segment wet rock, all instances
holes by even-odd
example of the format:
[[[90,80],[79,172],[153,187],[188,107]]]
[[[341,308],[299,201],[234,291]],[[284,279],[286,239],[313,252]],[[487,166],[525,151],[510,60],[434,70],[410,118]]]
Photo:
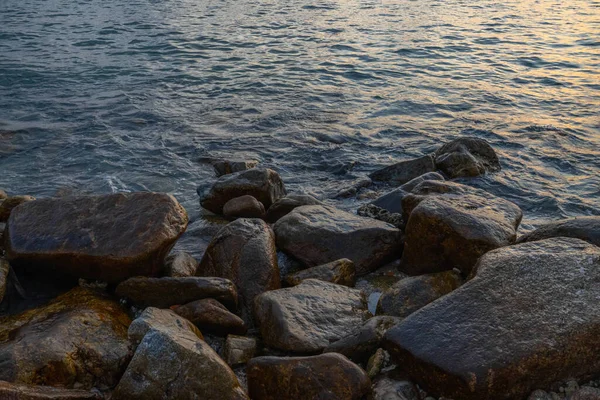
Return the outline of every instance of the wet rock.
[[[58,388],[43,386],[16,384],[0,381],[0,399],[9,400],[100,400],[104,398],[97,392],[93,392],[82,390]]]
[[[258,357],[251,360],[247,367],[249,393],[251,398],[257,400],[282,400],[313,399],[350,400],[359,400],[370,391],[370,380],[364,371],[343,356],[335,353],[306,357]]]
[[[596,356],[600,350],[600,310],[597,306],[597,300],[600,295],[600,248],[577,239],[557,238],[505,247],[485,254],[477,264],[475,277],[458,289],[421,309],[387,332],[384,337],[384,346],[416,382],[429,392],[466,400],[523,399],[535,389],[568,379],[582,379],[599,371],[600,361]]]
[[[212,163],[215,172],[217,177],[237,172],[248,170],[254,168],[258,165],[258,161],[254,160],[217,160]]]
[[[522,243],[546,239],[554,237],[570,237],[580,239],[600,247],[600,216],[590,216],[584,217],[571,218],[548,223],[542,225],[533,231],[518,238],[518,243]]]
[[[582,387],[570,396],[567,398],[570,400],[600,400],[600,389],[596,388],[588,387]]]
[[[222,214],[224,205],[230,200],[240,196],[249,195],[254,197],[263,204],[264,208],[267,209],[277,200],[285,196],[286,192],[284,185],[278,173],[270,169],[251,169],[246,171],[238,172],[222,176],[218,180],[207,193],[202,196],[201,205],[206,209],[216,214]]]
[[[7,256],[15,268],[21,266],[34,267],[43,272],[54,270],[80,278],[100,280],[115,283],[135,275],[156,275],[161,271],[165,257],[174,243],[186,229],[188,221],[186,212],[174,197],[166,194],[141,192],[135,193],[43,199],[25,203],[11,213],[6,234],[6,246]]]
[[[418,204],[411,213],[405,229],[405,245],[400,270],[410,275],[418,275],[443,271],[458,268],[464,275],[468,275],[479,258],[488,251],[515,243],[516,237],[516,230],[522,218],[522,213],[519,207],[508,201],[490,196],[466,195],[460,196],[443,195],[439,196],[428,196]]]
[[[193,276],[196,274],[198,263],[191,255],[185,252],[181,251],[176,252],[172,253],[165,259],[164,271],[164,275],[170,277],[184,277]]]
[[[214,299],[202,299],[180,306],[173,308],[174,312],[190,321],[203,331],[209,332],[221,335],[234,334],[242,335],[246,333],[247,328],[243,320],[236,315],[228,311],[226,307]]]
[[[329,263],[303,270],[286,276],[285,280],[288,286],[295,286],[307,279],[317,279],[346,286],[353,287],[356,280],[354,263],[348,259],[341,259]]]
[[[373,201],[371,204],[377,207],[385,210],[393,214],[402,214],[402,199],[419,184],[427,180],[436,181],[436,180],[443,181],[444,179],[442,175],[436,172],[429,172],[411,180],[393,191],[389,192]]]
[[[372,204],[367,204],[360,206],[356,213],[360,216],[372,218],[388,223],[400,229],[404,229],[404,222],[401,214],[397,213],[391,213],[384,209],[376,206]]]
[[[179,305],[205,298],[215,298],[235,311],[237,304],[237,292],[234,284],[230,280],[217,277],[165,277],[161,278],[133,277],[119,284],[116,289],[117,296],[128,299],[138,306],[149,306],[161,308],[167,308],[173,305]]]
[[[87,389],[94,387],[104,390],[115,386],[124,370],[131,356],[127,336],[127,329],[131,321],[119,304],[88,289],[76,288],[60,296],[48,305],[19,314],[0,318],[0,380],[16,383],[31,384]]]
[[[8,262],[4,259],[0,257],[0,303],[1,303],[5,296],[7,287],[9,271],[10,271],[10,266]]]
[[[291,194],[278,200],[270,206],[267,212],[266,219],[269,223],[274,223],[294,210],[295,208],[306,205],[323,205],[323,203],[312,196],[305,194]]]
[[[400,162],[373,172],[368,176],[374,181],[387,182],[396,185],[401,185],[428,172],[434,172],[436,169],[433,156],[431,155],[427,155],[419,158]]]
[[[257,342],[255,338],[233,335],[228,335],[225,344],[223,357],[229,366],[234,366],[244,364],[254,357],[257,347]]]
[[[181,330],[187,330],[195,334],[198,338],[203,339],[203,335],[193,323],[177,314],[171,310],[165,309],[160,309],[153,307],[147,307],[138,318],[135,319],[128,328],[128,336],[131,342],[137,346],[148,332],[153,331],[173,332]]]
[[[20,196],[13,196],[5,198],[4,200],[0,201],[0,222],[7,222],[12,210],[21,204],[35,200],[35,198],[31,196],[25,195]]]
[[[364,275],[398,256],[402,250],[401,231],[388,224],[368,218],[362,217],[327,206],[301,206],[279,220],[274,227],[278,248],[299,260],[308,267],[319,265],[343,258],[347,258],[354,261],[357,275]]]
[[[265,216],[265,206],[252,196],[248,195],[243,196],[237,197],[230,200],[224,205],[223,210],[224,217],[225,216],[232,219],[239,218],[258,218],[263,219]]]
[[[282,350],[300,353],[313,353],[320,352],[332,342],[340,339],[361,326],[370,316],[364,296],[361,291],[334,284],[313,279],[309,279],[294,287],[265,292],[255,299],[255,315],[264,341],[268,346]]]
[[[500,171],[501,167],[496,153],[487,141],[483,139],[470,137],[461,137],[446,144],[440,148],[435,153],[435,166],[451,178],[477,176],[489,172],[495,172]]]
[[[230,399],[235,400],[248,398],[240,386],[239,382],[232,370],[225,364],[208,344],[186,327],[166,330],[160,329],[150,330],[143,338],[125,372],[113,394],[112,400],[119,400],[142,399],[146,400],[163,399],[197,399],[200,393],[203,399],[210,400]]]
[[[429,274],[406,278],[401,280],[395,284],[380,297],[377,308],[377,315],[390,315],[404,318],[428,304],[458,288],[463,283],[460,275],[453,271],[446,271],[438,273]]]
[[[218,232],[207,249],[200,263],[198,274],[205,276],[218,276],[232,280],[237,286],[240,297],[240,307],[244,319],[247,323],[251,323],[253,301],[256,296],[266,291],[277,289],[281,287],[274,235],[271,229],[264,221],[257,219],[239,219],[230,223]]]
[[[387,373],[377,378],[373,385],[371,400],[420,400],[422,398],[418,389],[412,382],[406,380],[398,379],[394,376],[396,371],[392,371],[392,373]]]
[[[324,349],[325,353],[333,352],[342,354],[355,362],[364,364],[369,358],[380,346],[382,338],[387,330],[401,322],[403,319],[389,316],[378,316],[369,319],[361,328],[346,336],[339,340],[332,343]]]

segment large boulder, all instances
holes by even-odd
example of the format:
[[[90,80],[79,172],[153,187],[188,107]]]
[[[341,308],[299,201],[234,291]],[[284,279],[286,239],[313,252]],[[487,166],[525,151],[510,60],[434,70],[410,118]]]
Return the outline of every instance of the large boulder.
[[[477,176],[489,172],[498,172],[501,168],[500,163],[494,150],[486,140],[478,138],[468,137],[461,137],[450,142],[439,148],[435,153],[435,166],[451,178]]]
[[[277,200],[286,195],[286,190],[278,173],[270,169],[250,169],[248,170],[229,174],[221,176],[208,192],[202,195],[201,205],[206,209],[216,214],[222,214],[224,205],[230,200],[237,197],[248,195],[255,197],[267,209]]]
[[[133,277],[119,284],[115,291],[118,296],[129,300],[139,306],[149,306],[161,308],[167,308],[174,305],[179,305],[205,298],[215,298],[235,311],[237,304],[237,293],[235,285],[228,279],[216,277],[165,277],[161,278]]]
[[[100,400],[104,398],[99,392],[94,392],[83,390],[58,388],[46,386],[29,385],[9,383],[10,382],[0,381],[0,399],[7,400]]]
[[[378,301],[377,310],[377,315],[390,315],[404,318],[428,304],[458,288],[462,283],[461,276],[454,271],[446,271],[437,273],[410,277],[403,279],[396,283],[381,296]]]
[[[309,279],[294,287],[265,292],[255,299],[255,314],[264,342],[271,347],[287,351],[299,353],[315,353],[321,351],[332,342],[340,339],[355,330],[359,329],[370,315],[364,295],[361,291],[343,286],[313,279]]]
[[[438,194],[423,197],[410,214],[405,231],[406,237],[400,270],[410,275],[418,275],[443,271],[457,268],[467,276],[479,258],[488,251],[515,243],[516,231],[522,217],[522,212],[518,206],[511,202],[490,195],[486,196],[469,194],[464,195]]]
[[[188,221],[186,211],[173,196],[159,193],[124,193],[108,195],[54,198],[27,202],[14,209],[9,220],[5,239],[7,255],[14,267],[25,266],[34,267],[42,271],[56,271],[69,274],[79,278],[94,279],[115,283],[136,275],[157,275],[162,269],[164,259],[175,242],[186,229]]]
[[[253,301],[256,296],[266,291],[280,288],[281,284],[274,235],[271,229],[264,221],[257,219],[239,219],[228,224],[217,233],[206,250],[198,268],[198,274],[205,276],[216,276],[229,279],[236,284],[240,297],[240,307],[245,321],[251,322]]]
[[[206,342],[200,339],[195,332],[186,325],[179,326],[170,324],[165,328],[160,326],[156,329],[149,329],[139,344],[133,357],[112,396],[112,400],[128,400],[132,399],[157,400],[176,399],[180,400],[195,399],[217,400],[226,399],[237,400],[248,399],[234,373]]]
[[[311,267],[323,264],[343,258],[347,258],[354,261],[357,275],[364,275],[400,255],[402,250],[402,239],[400,230],[386,223],[368,218],[362,217],[328,206],[303,206],[297,208],[289,214],[279,220],[274,227],[278,248],[293,256],[307,266]]]
[[[546,239],[554,237],[569,237],[581,239],[595,245],[600,246],[600,216],[586,216],[566,219],[543,224],[533,231],[526,234],[518,238],[517,243],[529,242]]]
[[[269,223],[274,223],[298,207],[306,205],[323,205],[323,203],[310,195],[304,194],[290,194],[273,203],[267,212],[266,219]]]
[[[12,211],[12,210],[21,204],[35,200],[35,198],[31,196],[27,195],[21,195],[17,196],[12,196],[2,200],[0,200],[0,222],[7,222]]]
[[[242,335],[246,333],[247,329],[246,325],[241,318],[227,310],[227,308],[217,301],[213,299],[201,299],[172,309],[175,313],[190,321],[203,331],[221,335],[234,334]]]
[[[384,345],[398,364],[403,366],[409,376],[429,392],[456,399],[476,400],[524,399],[535,389],[570,379],[586,379],[600,370],[600,308],[596,305],[600,294],[600,248],[577,239],[557,238],[506,247],[490,252],[483,256],[477,264],[475,277],[458,289],[412,314],[384,335]]]
[[[256,400],[285,400],[308,399],[347,400],[359,400],[370,392],[371,381],[363,370],[343,356],[335,353],[306,357],[258,357],[250,360],[247,367],[248,385],[250,397]]]
[[[19,314],[0,318],[0,380],[25,384],[37,384],[73,388],[88,389],[92,388],[107,389],[114,387],[131,357],[127,335],[130,319],[118,303],[88,289],[76,288],[56,298],[48,305]]]
[[[434,172],[436,169],[434,159],[432,155],[427,155],[419,158],[400,162],[380,169],[370,174],[369,177],[374,181],[378,181],[387,182],[396,186],[404,184],[415,178],[429,172]]]
[[[317,279],[342,285],[353,287],[355,284],[356,280],[354,263],[348,259],[341,259],[329,263],[296,272],[286,276],[285,281],[289,286],[294,286],[299,284],[306,279]]]

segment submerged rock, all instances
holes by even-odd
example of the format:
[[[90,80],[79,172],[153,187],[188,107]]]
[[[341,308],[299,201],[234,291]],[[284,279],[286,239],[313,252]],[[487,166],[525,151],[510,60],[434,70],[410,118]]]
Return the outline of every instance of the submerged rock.
[[[597,356],[600,349],[600,308],[596,305],[600,294],[600,248],[577,239],[556,238],[506,247],[485,254],[478,263],[475,277],[458,289],[421,309],[387,332],[383,344],[409,375],[427,391],[452,398],[469,400],[524,399],[535,389],[570,379],[584,379],[600,371],[600,361]]]
[[[186,212],[174,197],[166,194],[141,192],[135,193],[43,199],[22,204],[11,213],[5,238],[7,255],[14,267],[24,266],[36,268],[43,272],[55,271],[86,279],[94,279],[115,283],[135,275],[158,275],[162,268],[164,259],[177,239],[181,236],[187,227],[188,219]]]
[[[258,165],[258,161],[254,160],[217,160],[212,162],[213,167],[215,171],[217,177],[237,172],[248,170],[254,168]]]
[[[436,169],[434,159],[430,154],[419,158],[400,162],[380,169],[370,174],[369,177],[374,181],[381,181],[396,185],[401,185],[428,172],[434,172]]]
[[[171,253],[165,260],[164,270],[163,275],[170,277],[182,277],[195,276],[198,265],[198,262],[189,254],[182,251],[177,251],[179,252]]]
[[[280,199],[273,203],[267,212],[266,219],[269,223],[274,223],[298,207],[306,205],[323,205],[323,203],[312,196],[305,194],[290,194]]]
[[[171,310],[152,307],[147,307],[138,318],[135,319],[128,328],[128,336],[131,342],[136,346],[140,343],[146,334],[151,331],[176,332],[182,329],[187,330],[195,334],[198,338],[203,339],[203,335],[193,323],[177,314]]]
[[[20,196],[14,196],[8,197],[0,201],[0,222],[7,222],[12,210],[21,204],[35,200],[35,198],[31,196],[27,195]]]
[[[230,280],[217,277],[167,277],[159,278],[135,277],[127,280],[118,285],[115,291],[117,296],[128,299],[138,306],[149,306],[161,308],[167,308],[173,305],[179,305],[205,298],[215,298],[235,310],[237,306],[237,292],[234,284]]]
[[[60,296],[48,305],[19,314],[0,318],[0,380],[17,383],[67,387],[108,389],[116,385],[131,356],[127,336],[127,329],[131,321],[119,304],[88,289],[76,288]]]
[[[0,399],[7,400],[99,400],[103,399],[99,392],[93,392],[84,390],[68,389],[44,386],[17,384],[1,381],[0,382]]]
[[[229,366],[233,366],[246,363],[253,358],[257,348],[257,342],[255,338],[233,335],[228,335],[225,344],[223,352],[223,357]]]
[[[225,216],[232,219],[239,218],[258,218],[263,219],[265,216],[265,206],[252,196],[248,195],[243,196],[237,197],[230,200],[224,205],[223,210],[224,217]]]
[[[470,137],[461,137],[444,145],[435,152],[435,166],[451,178],[477,176],[489,172],[495,172],[500,171],[501,167],[496,153],[487,141],[483,139]]]
[[[327,206],[301,206],[279,220],[274,227],[278,248],[310,267],[319,265],[343,258],[347,258],[354,261],[357,275],[364,275],[389,261],[400,254],[402,250],[401,231],[388,224],[368,218],[362,217]]]
[[[438,273],[429,274],[406,278],[401,280],[395,284],[380,297],[377,307],[377,315],[390,315],[400,317],[406,317],[416,311],[428,304],[458,288],[462,283],[461,276],[453,271],[447,271]]]
[[[265,292],[255,299],[255,315],[264,341],[268,346],[282,350],[300,353],[315,353],[321,351],[332,342],[340,339],[361,326],[372,315],[368,312],[366,301],[361,291],[332,283],[309,279],[294,287]]]
[[[284,185],[278,173],[270,169],[251,169],[249,170],[221,176],[208,192],[202,196],[201,205],[206,209],[216,214],[222,214],[224,205],[230,200],[245,195],[250,195],[254,197],[263,204],[264,208],[267,209],[277,200],[285,196],[286,192]]]
[[[190,321],[203,331],[209,332],[222,335],[233,334],[237,334],[242,335],[246,333],[247,328],[243,320],[236,315],[228,311],[226,307],[214,299],[202,299],[180,306],[173,308],[174,312]]]
[[[528,242],[546,239],[554,237],[570,237],[580,239],[600,247],[600,216],[588,216],[586,217],[580,217],[565,219],[544,224],[533,231],[518,238],[518,243]]]
[[[258,400],[287,400],[310,399],[349,400],[359,400],[369,392],[371,383],[365,372],[359,367],[340,354],[331,353],[308,357],[258,357],[251,360],[247,367],[249,393],[251,398]]]
[[[243,318],[247,323],[251,323],[252,310],[254,298],[265,291],[277,289],[281,287],[274,235],[271,229],[264,221],[257,219],[239,219],[230,223],[218,232],[209,245],[200,263],[198,274],[205,276],[216,276],[230,279],[236,284],[240,297],[240,304]]]
[[[332,262],[300,271],[286,276],[285,281],[290,286],[295,286],[307,279],[317,279],[346,286],[353,287],[356,280],[354,263],[348,259],[341,259]]]

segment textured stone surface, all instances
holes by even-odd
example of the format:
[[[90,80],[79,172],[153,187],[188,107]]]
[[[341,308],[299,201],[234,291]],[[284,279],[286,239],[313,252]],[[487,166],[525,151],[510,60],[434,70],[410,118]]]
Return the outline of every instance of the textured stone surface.
[[[241,335],[246,334],[247,328],[243,320],[236,315],[228,311],[226,307],[214,299],[202,299],[180,306],[173,308],[174,312],[190,321],[204,332],[209,332],[217,334],[224,335],[231,333]]]
[[[395,213],[402,214],[402,199],[416,186],[422,182],[429,180],[433,181],[438,180],[442,181],[444,180],[443,176],[435,172],[430,172],[415,178],[396,189],[389,192],[373,201],[372,204],[391,213]]]
[[[10,266],[8,262],[4,259],[0,257],[0,303],[1,303],[5,296],[7,287],[9,271],[10,271]]]
[[[318,279],[320,280],[343,285],[353,287],[356,281],[356,273],[354,263],[348,259],[341,259],[329,263],[296,272],[285,277],[285,281],[290,286],[295,286],[307,279]]]
[[[306,205],[323,205],[323,203],[312,196],[305,194],[290,194],[273,203],[267,212],[266,220],[271,223],[275,223],[281,218],[290,213],[295,208]]]
[[[223,357],[229,366],[233,366],[246,363],[253,358],[256,352],[257,342],[255,338],[232,335],[228,335],[225,344],[223,352]]]
[[[421,400],[422,398],[418,388],[411,382],[404,380],[401,376],[397,376],[396,370],[394,370],[389,373],[386,373],[377,377],[374,381],[372,391],[372,397],[368,400]]]
[[[400,318],[388,316],[378,316],[369,319],[361,328],[337,341],[334,342],[324,349],[324,352],[334,352],[342,354],[357,363],[365,363],[374,352],[380,347],[381,341],[386,331],[397,324],[401,322]]]
[[[128,336],[131,342],[135,345],[139,344],[144,337],[148,332],[157,330],[167,332],[178,331],[182,329],[191,331],[202,340],[203,338],[202,334],[194,324],[185,318],[178,315],[171,310],[165,309],[160,309],[153,307],[147,307],[138,318],[135,319],[128,328]]]
[[[508,201],[491,196],[485,197],[477,195],[438,195],[436,196],[426,196],[411,212],[405,230],[405,243],[400,270],[410,275],[419,275],[458,268],[463,274],[468,275],[479,258],[488,251],[515,243],[516,237],[516,230],[522,218],[522,213],[519,207]]]
[[[363,370],[341,355],[332,353],[308,357],[258,357],[251,360],[247,367],[249,393],[251,398],[257,400],[287,400],[310,399],[347,400],[359,400],[370,391],[370,380]]]
[[[255,313],[264,342],[271,347],[291,352],[308,353],[321,351],[332,342],[338,340],[353,331],[359,329],[370,315],[364,296],[361,291],[332,283],[309,279],[295,287],[282,289],[266,292],[256,298],[255,303]]]
[[[422,275],[403,279],[395,284],[380,297],[377,307],[377,315],[390,315],[404,318],[428,304],[458,288],[462,283],[461,276],[453,271],[446,271],[438,273]]]
[[[174,197],[166,194],[141,192],[137,193],[43,199],[26,203],[15,209],[9,220],[6,241],[7,256],[15,268],[21,265],[36,267],[44,271],[51,269],[82,278],[118,282],[134,275],[157,275],[162,268],[164,259],[174,243],[186,229],[188,221],[187,213]]]
[[[127,335],[130,319],[116,302],[87,289],[76,288],[60,296],[48,305],[16,315],[0,318],[0,380],[18,383],[54,386],[75,387],[85,389],[95,387],[102,389],[114,387],[131,357]]]
[[[184,326],[177,329],[153,329],[146,334],[138,346],[134,355],[112,396],[112,400],[129,400],[133,399],[156,400],[165,400],[170,399],[187,400],[198,399],[200,394],[202,399],[209,400],[220,400],[224,399],[239,400],[248,398],[241,387],[234,373],[206,342],[198,338],[196,334]]]
[[[265,216],[265,210],[264,205],[252,196],[248,195],[237,197],[230,200],[223,206],[223,215],[231,219],[240,218],[258,218],[263,219]]]
[[[12,196],[7,198],[0,201],[0,222],[4,222],[8,221],[10,215],[12,210],[21,204],[35,200],[35,198],[31,196],[25,195],[19,196]]]
[[[518,243],[534,241],[555,237],[570,237],[580,239],[600,247],[600,216],[590,216],[588,217],[580,217],[561,220],[543,224],[533,231],[526,234],[518,238]]]
[[[240,297],[240,307],[244,320],[250,324],[254,298],[265,291],[277,289],[281,287],[274,235],[271,229],[264,221],[257,219],[239,219],[230,223],[217,233],[206,250],[198,268],[198,274],[205,276],[216,276],[229,279],[236,284]]]
[[[5,400],[100,400],[104,398],[99,393],[82,390],[57,388],[46,386],[42,386],[15,384],[3,381],[0,381],[0,399]]]
[[[198,265],[198,262],[189,254],[183,251],[179,251],[170,254],[165,260],[163,275],[171,277],[182,277],[195,276]]]
[[[498,172],[501,168],[498,158],[495,152],[488,142],[483,139],[470,137],[461,137],[444,145],[435,152],[435,166],[451,178],[477,176],[489,172]]]
[[[223,206],[231,199],[245,195],[249,195],[255,197],[267,209],[277,200],[286,195],[286,191],[283,183],[279,175],[275,171],[268,169],[249,169],[249,170],[221,176],[208,192],[202,195],[201,206],[214,213],[219,214],[223,214]]]
[[[600,400],[600,389],[596,388],[588,387],[582,387],[570,396],[569,396],[568,400]]]
[[[411,315],[384,335],[384,345],[396,360],[426,391],[451,398],[468,400],[525,399],[534,389],[548,387],[553,383],[573,379],[583,380],[600,371],[600,308],[596,305],[600,294],[600,248],[577,239],[556,238],[507,247],[490,252],[483,256],[477,265],[475,277],[458,289]]]
[[[354,261],[357,275],[363,275],[375,269],[401,254],[402,248],[401,232],[396,228],[388,224],[369,218],[362,217],[327,206],[303,206],[297,208],[292,212],[278,221],[274,227],[278,248],[299,260],[309,268],[343,258],[347,258]]]
[[[254,160],[217,160],[212,162],[217,177],[237,172],[248,170],[254,168],[258,165],[258,161]]]
[[[173,305],[179,305],[205,298],[215,298],[230,308],[235,309],[237,305],[237,292],[234,284],[230,280],[217,277],[183,277],[179,278],[171,277],[156,278],[134,277],[119,284],[116,289],[117,296],[128,299],[137,305],[167,308]]]
[[[400,162],[380,169],[370,174],[369,177],[374,181],[382,181],[397,185],[401,185],[428,172],[434,172],[436,169],[434,159],[430,154],[419,158]]]

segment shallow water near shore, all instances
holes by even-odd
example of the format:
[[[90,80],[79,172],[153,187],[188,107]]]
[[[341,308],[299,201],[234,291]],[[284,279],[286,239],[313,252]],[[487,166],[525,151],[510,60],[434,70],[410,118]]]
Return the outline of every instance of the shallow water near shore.
[[[600,2],[591,0],[489,1],[290,1],[224,0],[122,1],[6,0],[0,3],[0,186],[13,193],[49,196],[60,194],[148,190],[172,192],[189,211],[198,230],[206,228],[199,219],[197,185],[208,186],[216,179],[207,158],[251,158],[279,171],[290,191],[305,191],[326,199],[378,167],[424,154],[459,135],[477,136],[490,141],[501,157],[502,172],[466,181],[517,203],[525,211],[524,231],[542,220],[600,213]],[[331,201],[344,209],[355,210],[362,200],[350,199]],[[202,251],[190,240],[183,244],[198,257]]]

